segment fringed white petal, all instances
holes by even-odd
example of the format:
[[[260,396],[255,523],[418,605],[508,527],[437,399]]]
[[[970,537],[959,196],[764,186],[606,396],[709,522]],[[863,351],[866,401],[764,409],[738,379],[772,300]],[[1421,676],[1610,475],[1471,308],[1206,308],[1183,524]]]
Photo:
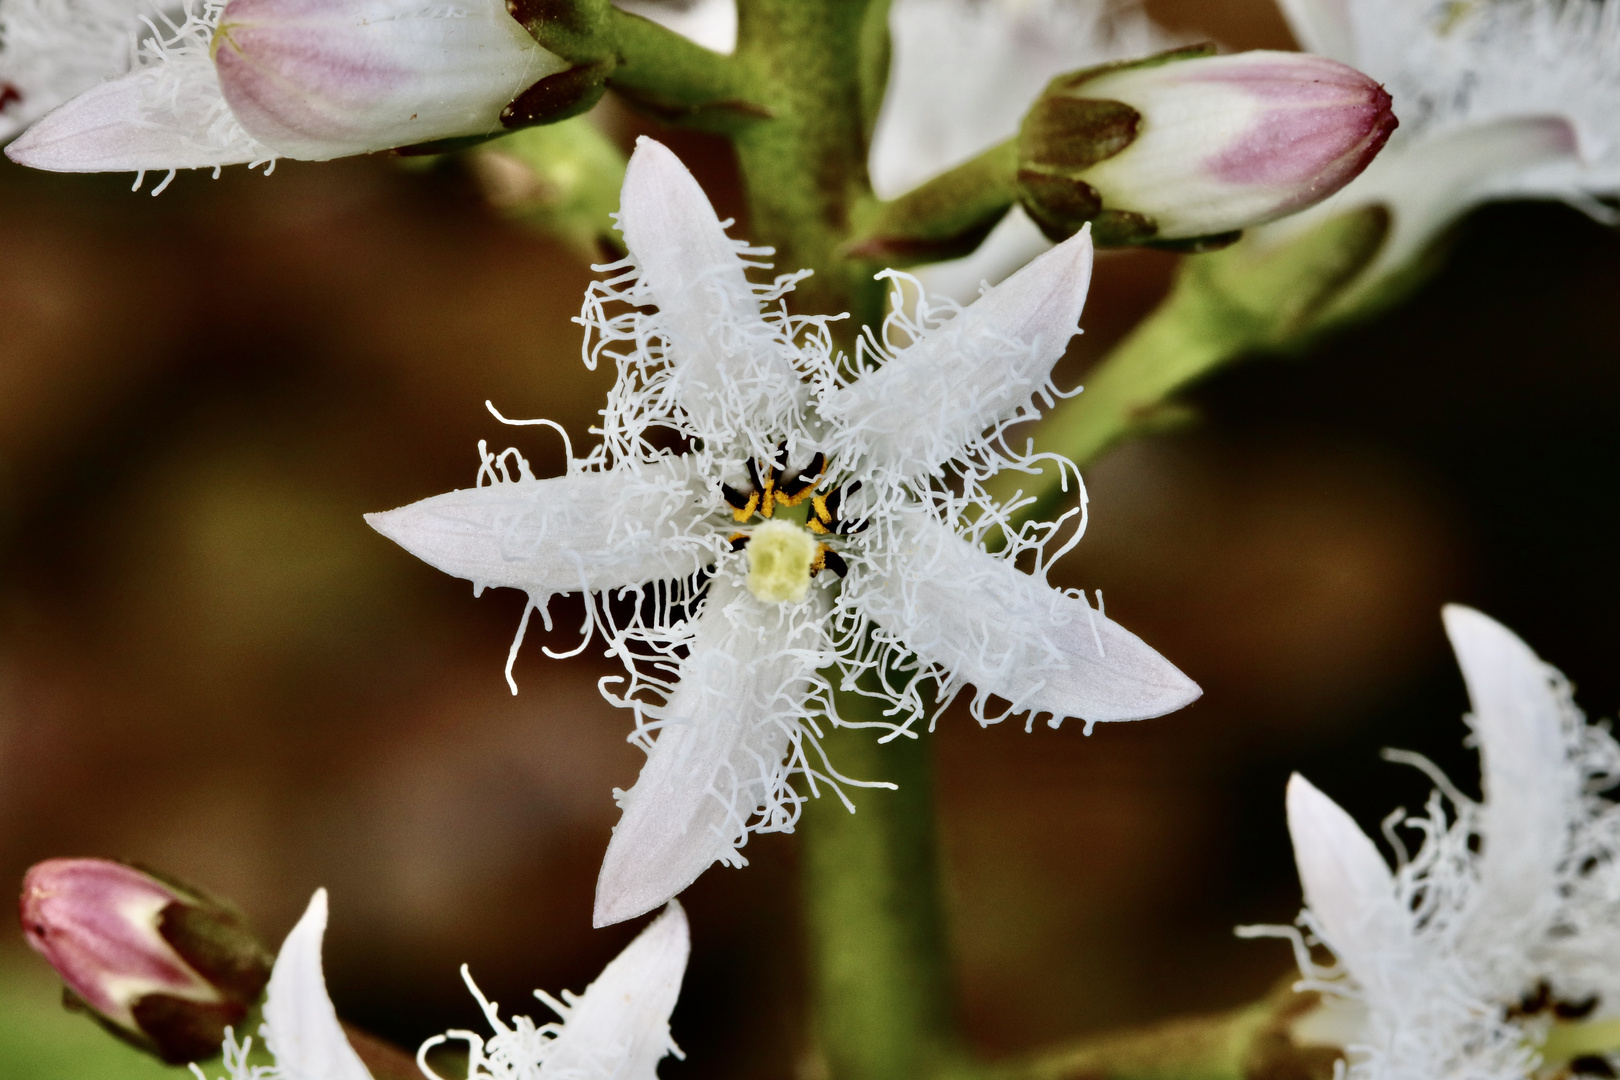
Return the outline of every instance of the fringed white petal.
[[[669,1030],[669,1018],[676,1004],[690,951],[688,921],[680,904],[672,900],[661,914],[608,965],[580,997],[568,995],[563,1030],[551,1044],[540,1073],[541,1080],[571,1080],[600,1077],[615,1080],[656,1080],[656,1064],[670,1052],[679,1052]]]
[[[276,152],[254,141],[240,127],[222,97],[215,69],[205,53],[181,52],[166,62],[140,67],[123,76],[95,86],[42,118],[6,148],[7,157],[25,166],[59,172],[139,171],[207,167],[274,159]]]
[[[620,227],[638,273],[638,289],[644,302],[657,305],[656,330],[667,339],[668,357],[675,370],[675,394],[700,430],[727,437],[739,425],[774,427],[803,399],[789,344],[762,317],[756,292],[745,277],[744,246],[730,240],[697,180],[666,146],[642,136],[629,163],[621,196]]]
[[[646,710],[662,723],[636,784],[619,799],[624,813],[614,831],[598,881],[594,919],[597,927],[619,922],[657,907],[687,887],[716,860],[741,865],[737,850],[758,819],[767,827],[787,829],[796,813],[796,798],[787,787],[785,758],[797,743],[814,672],[825,660],[820,624],[827,608],[823,592],[816,587],[801,605],[765,603],[756,599],[727,573],[713,578],[679,681],[666,705]]]
[[[1512,928],[1537,929],[1558,902],[1558,871],[1571,843],[1571,827],[1580,814],[1581,777],[1568,749],[1566,702],[1551,670],[1510,630],[1476,610],[1449,604],[1443,611],[1444,622],[1468,687],[1472,708],[1471,725],[1479,739],[1485,801],[1482,811],[1483,848],[1479,860],[1480,888],[1473,918],[1484,932],[1501,936]]]
[[[147,0],[7,0],[0,8],[0,117],[0,141],[5,141],[62,103],[105,80],[128,72],[135,54],[136,40],[144,29],[141,17],[159,19],[159,6]]]
[[[1325,56],[1354,66],[1356,56],[1354,32],[1350,12],[1351,0],[1277,0],[1295,37],[1305,51]]]
[[[1020,206],[1014,206],[1003,218],[973,253],[964,257],[914,268],[913,273],[929,295],[945,296],[964,306],[981,296],[985,286],[997,285],[1027,263],[1053,246]]]
[[[1412,976],[1414,960],[1411,919],[1398,902],[1394,879],[1382,855],[1347,813],[1297,772],[1290,779],[1287,790],[1287,819],[1305,899],[1321,933],[1353,978],[1372,995],[1388,999],[1399,995],[1392,983]]]
[[[937,471],[987,430],[1030,406],[1035,395],[1048,387],[1053,367],[1076,332],[1090,283],[1093,251],[1088,227],[1039,257],[955,316],[905,348],[885,364],[825,399],[821,412],[845,428],[849,454],[864,453],[869,467],[909,479]]]
[[[1011,702],[1011,713],[1050,714],[1052,727],[1071,716],[1092,723],[1150,718],[1177,710],[1199,697],[1200,688],[1144,642],[1079,598],[1059,591],[974,546],[928,515],[915,511],[883,526],[895,529],[887,552],[853,572],[846,589],[855,594],[849,601],[925,659],[949,671],[953,683],[971,682],[978,690],[974,713],[983,720],[985,698],[992,693]]]
[[[544,78],[568,68],[568,63],[540,46],[508,12],[501,0],[460,0],[453,4],[426,5],[414,0],[232,0],[221,19],[215,54],[223,94],[246,130],[287,157],[321,160],[441,139],[503,132],[501,113],[521,93]]]
[[[327,893],[318,888],[302,918],[285,939],[270,977],[263,1009],[265,1037],[283,1080],[371,1080],[370,1074],[346,1038],[326,990],[320,951],[327,920]]]
[[[702,481],[690,478],[684,460],[668,459],[646,465],[544,479],[528,477],[445,493],[391,511],[365,515],[370,526],[438,569],[473,582],[475,588],[512,587],[526,590],[539,602],[556,593],[602,590],[691,575],[714,557],[708,530],[697,527],[705,512],[699,504]]]

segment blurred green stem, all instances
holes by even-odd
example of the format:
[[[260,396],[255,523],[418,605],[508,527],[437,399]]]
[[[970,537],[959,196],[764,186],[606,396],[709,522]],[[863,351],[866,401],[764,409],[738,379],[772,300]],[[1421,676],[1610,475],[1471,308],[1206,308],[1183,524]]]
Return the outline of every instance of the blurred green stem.
[[[1062,402],[1045,416],[1035,436],[1036,449],[1058,453],[1083,466],[1125,436],[1162,424],[1170,396],[1219,367],[1256,352],[1297,350],[1316,332],[1319,317],[1375,257],[1389,229],[1388,213],[1375,205],[1325,219],[1282,242],[1261,243],[1253,237],[1222,251],[1185,258],[1168,297],[1085,377],[1083,393]],[[1002,472],[994,493],[1005,499],[1018,486],[1038,499],[1024,514],[1042,514],[1063,498],[1054,469],[1032,485],[1027,474]]]
[[[1015,179],[1017,156],[1015,140],[1008,140],[891,201],[873,201],[863,208],[860,225],[844,250],[852,258],[868,260],[875,266],[902,267],[970,255],[1016,201]]]
[[[857,208],[871,198],[866,163],[870,125],[881,97],[887,58],[887,0],[744,0],[739,5],[737,61],[765,90],[761,101],[770,118],[732,134],[748,200],[752,239],[777,248],[777,266],[815,271],[794,292],[795,305],[809,313],[852,313],[854,326],[881,319],[884,292],[867,267],[850,263],[840,252]]]
[[[1316,1005],[1316,993],[1295,994],[1286,984],[1261,1001],[1229,1012],[1176,1019],[1105,1035],[988,1069],[986,1080],[1331,1080],[1339,1052],[1329,1047],[1297,1047],[1289,1033],[1293,1022]]]
[[[828,732],[821,744],[846,775],[860,779],[881,778],[898,784],[897,790],[846,789],[858,812],[850,813],[830,791],[807,804],[800,826],[804,904],[811,955],[813,1015],[819,1049],[836,1080],[913,1080],[947,1071],[963,1057],[954,1030],[946,934],[941,902],[930,740],[899,738],[881,746],[873,729],[836,728]],[[870,698],[840,694],[838,708],[847,721],[878,720],[879,704]]]

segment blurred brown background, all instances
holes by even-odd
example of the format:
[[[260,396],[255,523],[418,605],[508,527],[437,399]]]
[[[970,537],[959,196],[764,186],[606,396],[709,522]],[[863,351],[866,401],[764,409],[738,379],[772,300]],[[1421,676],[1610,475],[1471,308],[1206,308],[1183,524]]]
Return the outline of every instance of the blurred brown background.
[[[539,429],[502,429],[484,410],[557,419],[582,439],[606,382],[581,367],[574,315],[589,272],[562,248],[495,219],[454,175],[408,173],[379,158],[181,177],[160,199],[128,193],[128,177],[58,177],[0,165],[0,879],[47,855],[114,854],[146,860],[236,897],[277,941],[318,884],[334,894],[327,969],[341,1011],[404,1043],[477,1019],[454,971],[465,960],[493,998],[531,1012],[530,987],[580,989],[635,929],[588,930],[594,874],[616,814],[609,792],[634,780],[642,755],[624,742],[630,723],[596,696],[601,660],[548,661],[533,633],[516,667],[522,695],[510,697],[500,671],[522,599],[499,590],[481,599],[372,534],[359,515],[473,482],[478,439],[521,446],[542,473],[561,462],[556,438]],[[1375,757],[1389,743],[1429,752],[1469,788],[1477,784],[1458,718],[1466,703],[1437,620],[1443,600],[1466,600],[1505,620],[1575,680],[1588,711],[1612,714],[1619,703],[1616,530],[1620,522],[1620,239],[1565,208],[1527,205],[1482,211],[1460,232],[1447,270],[1400,310],[1303,358],[1234,368],[1198,391],[1202,425],[1125,447],[1088,471],[1094,522],[1061,583],[1103,589],[1109,610],[1200,680],[1207,696],[1182,714],[1140,724],[1025,732],[948,715],[934,739],[964,1018],[977,1044],[994,1055],[1120,1024],[1243,1002],[1289,968],[1286,948],[1232,939],[1233,923],[1289,920],[1299,904],[1280,807],[1285,776],[1299,767],[1369,823],[1427,785]],[[751,842],[746,871],[711,870],[687,896],[696,949],[673,1031],[690,1056],[664,1077],[788,1077],[802,1043],[793,838]],[[1174,260],[1140,252],[1101,259],[1069,383],[1161,295]],[[1289,45],[1282,23],[1265,3],[1163,2],[1154,14],[1241,47]],[[671,136],[727,212],[741,215],[730,162],[721,143]],[[558,601],[554,647],[571,643],[580,608]]]

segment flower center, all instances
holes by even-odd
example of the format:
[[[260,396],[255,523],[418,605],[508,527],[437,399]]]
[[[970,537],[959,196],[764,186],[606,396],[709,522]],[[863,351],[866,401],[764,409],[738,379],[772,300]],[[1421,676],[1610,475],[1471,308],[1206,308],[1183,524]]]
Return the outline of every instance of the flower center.
[[[776,514],[785,508],[796,508],[808,500],[809,506],[803,511],[796,511],[794,517],[816,536],[841,537],[865,531],[867,521],[842,521],[840,514],[843,496],[861,489],[860,481],[819,494],[815,492],[824,477],[829,463],[821,452],[816,452],[806,466],[790,475],[786,463],[786,445],[784,441],[763,470],[752,458],[746,464],[751,485],[744,491],[722,483],[721,492],[736,522],[743,523],[757,515],[766,521],[751,533],[736,533],[731,536],[732,551],[743,549],[766,526],[775,523],[785,524],[799,532],[797,524],[782,521]],[[807,576],[813,577],[824,569],[830,569],[841,578],[847,574],[848,566],[843,558],[825,542],[815,542]],[[792,599],[796,602],[805,595],[802,588]],[[754,590],[752,573],[749,588]],[[756,589],[755,596],[765,597]]]
[[[821,546],[808,531],[794,524],[779,520],[768,520],[755,528],[749,537],[746,549],[749,563],[747,587],[754,596],[762,601],[778,603],[802,601],[807,594],[814,569],[819,569]]]

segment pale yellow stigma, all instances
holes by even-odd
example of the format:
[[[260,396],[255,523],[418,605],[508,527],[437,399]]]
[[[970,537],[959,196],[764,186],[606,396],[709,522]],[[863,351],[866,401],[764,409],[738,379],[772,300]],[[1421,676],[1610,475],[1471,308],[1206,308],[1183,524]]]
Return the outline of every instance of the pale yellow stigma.
[[[768,520],[752,530],[746,549],[749,562],[747,586],[752,595],[763,601],[778,603],[803,601],[809,589],[812,568],[819,550],[819,544],[809,532],[797,525],[783,520]]]

